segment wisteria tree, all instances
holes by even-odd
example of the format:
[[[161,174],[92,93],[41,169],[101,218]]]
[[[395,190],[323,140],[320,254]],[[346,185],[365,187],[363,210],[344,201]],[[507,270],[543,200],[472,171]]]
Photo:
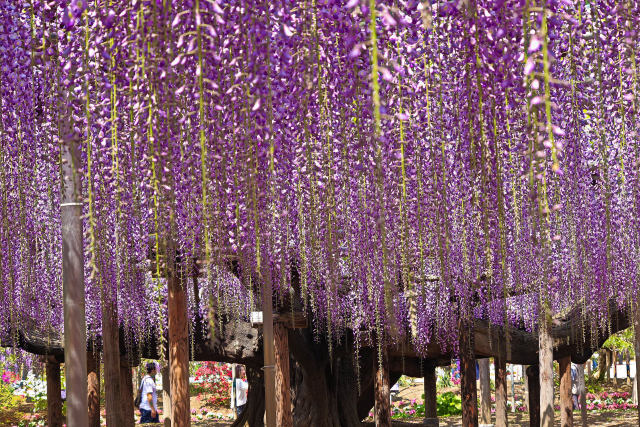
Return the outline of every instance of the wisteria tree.
[[[62,330],[62,252],[60,207],[65,148],[72,142],[79,160],[71,169],[82,187],[87,335],[117,342],[122,331],[130,344],[165,337],[167,285],[160,271],[168,253],[183,260],[188,276],[199,275],[198,289],[188,288],[191,322],[212,335],[223,334],[223,322],[244,321],[259,306],[261,288],[272,289],[276,309],[305,311],[329,359],[347,338],[355,354],[349,368],[355,371],[362,354],[403,342],[425,358],[430,342],[456,353],[462,327],[478,319],[538,333],[540,364],[552,362],[552,318],[577,308],[585,320],[576,327],[609,335],[611,307],[633,314],[637,307],[640,243],[640,117],[638,113],[640,5],[637,0],[568,2],[552,0],[368,1],[65,0],[0,1],[0,6],[0,331],[14,337],[19,330]],[[544,394],[554,383],[541,378]]]

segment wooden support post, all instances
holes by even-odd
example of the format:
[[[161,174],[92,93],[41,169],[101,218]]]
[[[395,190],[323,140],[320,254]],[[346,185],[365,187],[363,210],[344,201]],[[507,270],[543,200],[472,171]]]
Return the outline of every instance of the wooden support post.
[[[162,384],[162,399],[163,417],[163,421],[164,427],[171,427],[171,394],[169,369],[168,365],[161,368]]]
[[[288,328],[278,321],[274,326],[275,352],[276,372],[275,370],[276,388],[276,396],[277,406],[276,411],[277,427],[292,427],[293,425],[291,406],[290,379],[289,353],[288,338]]]
[[[581,364],[577,366],[577,390],[579,395],[579,399],[581,414],[581,421],[583,427],[587,427],[587,419],[586,396],[585,369],[585,365]]]
[[[87,346],[85,310],[84,258],[82,213],[83,199],[81,184],[81,155],[79,145],[73,130],[73,118],[63,119],[65,129],[61,130],[66,139],[62,145],[62,189],[61,205],[62,255],[62,268],[64,323],[64,346],[66,382],[67,427],[84,427],[88,426],[86,352]]]
[[[613,375],[614,385],[618,386],[618,375],[617,371],[618,359],[619,354],[617,350],[613,350],[611,354],[612,356],[613,371]]]
[[[479,371],[480,395],[480,425],[491,425],[491,401],[490,378],[490,361],[488,358],[478,359]]]
[[[120,358],[119,343],[119,334],[117,316],[111,297],[104,295],[102,297],[102,332],[103,348],[104,370],[104,380],[106,419],[107,425],[113,425],[117,426],[125,424],[124,409],[121,404]]]
[[[134,401],[133,392],[133,385],[131,365],[130,364],[126,357],[122,357],[120,361],[120,372],[121,394],[121,404],[123,408],[124,418],[124,422],[123,427],[129,426],[133,426],[135,422],[133,402]]]
[[[495,389],[496,411],[495,409],[496,423],[497,427],[508,427],[507,408],[507,381],[506,356],[506,342],[503,336],[498,337],[497,353],[494,359],[495,363]]]
[[[169,325],[169,347],[170,373],[171,407],[172,427],[189,427],[191,422],[189,388],[189,351],[186,294],[184,275],[181,270],[182,266],[176,262],[176,267],[170,274],[168,281],[169,292],[168,299]]]
[[[638,381],[638,375],[640,375],[640,307],[638,307],[637,301],[634,306],[634,332],[635,330],[634,339],[635,361],[636,370],[634,382],[635,387],[634,387],[636,399],[636,403],[640,394],[640,381]],[[640,426],[640,404],[637,404],[638,416],[638,423]]]
[[[435,362],[426,361],[424,365],[424,372],[425,416],[424,425],[430,427],[439,427],[439,422],[437,414],[437,390],[436,367]]]
[[[461,378],[462,410],[462,427],[478,427],[478,417],[477,394],[475,358],[473,352],[472,336],[473,332],[473,326],[464,324],[462,321],[459,330],[460,339],[459,350]]]
[[[626,383],[627,385],[631,385],[630,365],[631,360],[630,359],[630,351],[628,348],[625,353],[625,357],[626,377]]]
[[[540,396],[540,425],[543,427],[554,427],[554,394],[553,371],[553,340],[551,334],[550,315],[544,307],[539,324],[538,338],[539,342],[539,372],[540,386],[539,390]]]
[[[389,365],[387,351],[383,346],[382,352],[379,356],[380,359],[374,358],[373,360],[375,372],[374,387],[375,405],[374,410],[376,427],[391,427],[391,409],[389,375]]]
[[[46,357],[46,373],[47,395],[47,425],[50,427],[62,427],[63,423],[61,388],[61,384],[60,363],[56,361],[53,356]]]
[[[571,389],[572,382],[571,377],[571,363],[570,356],[559,359],[560,384],[559,395],[560,395],[561,417],[561,427],[573,427],[573,405]]]
[[[100,427],[100,355],[98,351],[87,351],[87,369],[88,401],[88,415],[89,427]]]
[[[530,427],[540,427],[540,388],[539,369],[538,365],[529,365],[526,370],[528,389],[528,407],[530,419]]]
[[[262,300],[263,322],[263,342],[264,364],[263,369],[264,375],[265,397],[265,409],[266,427],[276,427],[276,392],[275,369],[274,327],[273,305],[272,294],[272,288],[269,276],[267,274],[262,282]]]

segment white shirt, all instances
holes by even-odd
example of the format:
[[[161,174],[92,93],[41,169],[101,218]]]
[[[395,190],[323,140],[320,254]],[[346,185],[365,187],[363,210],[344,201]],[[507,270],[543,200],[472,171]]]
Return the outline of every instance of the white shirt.
[[[152,393],[153,409],[157,410],[157,396],[156,385],[153,379],[149,376],[145,376],[142,381],[142,389],[141,398],[140,409],[144,409],[149,411],[152,409],[148,401],[147,394]]]
[[[236,386],[236,400],[235,402],[236,406],[241,406],[247,403],[247,396],[248,386],[247,382],[239,378],[235,378]]]

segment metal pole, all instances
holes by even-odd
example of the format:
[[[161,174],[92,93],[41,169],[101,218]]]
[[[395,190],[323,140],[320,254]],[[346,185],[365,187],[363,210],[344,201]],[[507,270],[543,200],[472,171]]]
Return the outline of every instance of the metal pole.
[[[61,208],[63,271],[64,335],[67,412],[67,427],[84,427],[88,426],[87,373],[87,364],[86,355],[87,349],[85,307],[84,264],[82,217],[82,197],[80,175],[80,157],[78,145],[70,137],[62,145],[62,189]],[[70,125],[67,131],[72,131]]]

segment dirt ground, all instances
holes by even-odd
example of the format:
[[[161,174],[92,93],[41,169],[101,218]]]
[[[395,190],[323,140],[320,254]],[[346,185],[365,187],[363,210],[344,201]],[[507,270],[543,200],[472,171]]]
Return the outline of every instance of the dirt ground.
[[[633,410],[625,411],[606,411],[600,412],[590,411],[587,416],[587,425],[602,427],[629,427],[638,425],[638,412]],[[395,400],[422,400],[423,384],[415,383],[401,388]],[[529,413],[509,413],[509,425],[513,427],[529,427]],[[200,421],[191,423],[196,427],[229,427],[233,421]],[[453,417],[440,417],[440,427],[454,427],[461,426],[461,416]],[[396,427],[413,427],[422,423],[422,419],[402,421],[394,421],[392,425]],[[517,396],[523,396],[525,391],[522,385],[516,384],[515,391]],[[191,409],[198,409],[201,405],[195,397],[191,397]],[[459,394],[459,386],[439,390],[440,393],[451,391]],[[576,411],[574,415],[574,425],[581,425],[580,413]],[[625,384],[621,384],[616,387],[616,391],[629,391],[630,387]],[[364,422],[361,427],[372,427],[376,424],[371,422]],[[555,426],[560,426],[560,415],[557,411]],[[222,409],[218,412],[231,413],[230,409]],[[510,382],[508,389],[510,394],[511,387]]]
[[[587,418],[587,426],[610,427],[628,427],[638,425],[638,416],[636,411],[612,411],[608,412],[590,412]],[[529,421],[528,414],[509,414],[509,425],[513,427],[529,427]],[[461,417],[444,417],[440,419],[440,427],[456,427],[461,425]],[[192,423],[193,426],[202,427],[228,427],[233,423],[229,421],[227,422],[200,422]],[[413,427],[422,423],[421,419],[409,422],[393,422],[393,427]],[[575,413],[574,418],[575,425],[581,425],[580,415]],[[362,427],[373,427],[375,423],[362,423]],[[556,426],[560,426],[559,413],[556,413]]]

